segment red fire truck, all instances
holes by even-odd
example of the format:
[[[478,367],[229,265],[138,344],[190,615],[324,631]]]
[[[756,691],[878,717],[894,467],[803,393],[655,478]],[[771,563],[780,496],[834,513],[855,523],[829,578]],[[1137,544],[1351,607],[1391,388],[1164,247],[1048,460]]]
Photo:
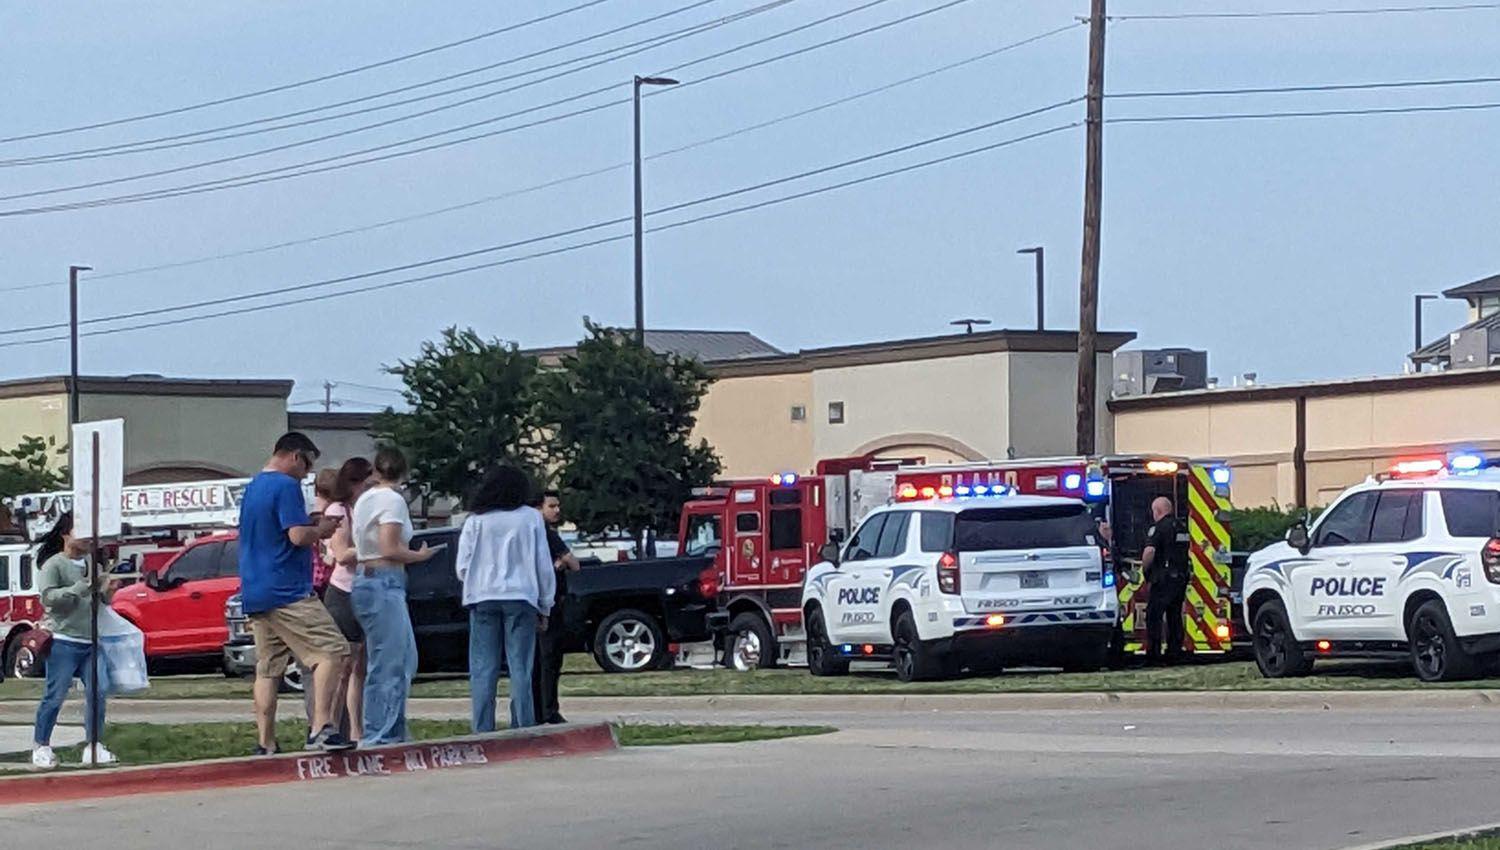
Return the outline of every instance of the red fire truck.
[[[1121,653],[1138,651],[1143,643],[1146,590],[1139,568],[1153,498],[1172,498],[1178,517],[1180,555],[1193,569],[1184,609],[1187,648],[1197,652],[1221,652],[1230,649],[1229,538],[1221,515],[1229,508],[1230,470],[1221,463],[1155,456],[1112,456],[1097,458],[1071,457],[929,465],[919,459],[889,460],[866,457],[823,460],[812,476],[783,473],[764,479],[727,481],[706,490],[684,507],[680,535],[684,555],[715,552],[723,589],[721,605],[731,618],[729,629],[717,651],[722,664],[739,669],[806,663],[800,603],[803,576],[825,542],[844,540],[871,509],[898,500],[936,499],[1007,492],[1075,497],[1091,503],[1110,540],[1109,560],[1119,579],[1122,619],[1117,648]]]

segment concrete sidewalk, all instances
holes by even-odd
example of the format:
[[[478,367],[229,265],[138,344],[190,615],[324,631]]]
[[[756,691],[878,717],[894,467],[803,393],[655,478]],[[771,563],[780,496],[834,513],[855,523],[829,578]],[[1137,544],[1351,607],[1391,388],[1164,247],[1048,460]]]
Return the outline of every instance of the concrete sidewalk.
[[[27,722],[14,725],[0,725],[0,754],[30,752],[34,747],[33,736],[34,727],[32,723]],[[53,730],[52,745],[56,748],[69,747],[83,742],[85,737],[82,726],[67,726],[59,725]]]
[[[943,695],[727,695],[652,697],[564,697],[562,707],[566,715],[611,718],[644,718],[685,713],[697,717],[765,714],[783,718],[800,713],[852,713],[885,714],[940,712],[1019,712],[1178,709],[1223,711],[1473,709],[1500,708],[1500,690],[1432,689],[1400,691],[1362,691],[1164,692]],[[109,703],[109,719],[113,722],[179,723],[252,720],[250,700],[185,700],[118,699]],[[463,719],[470,716],[470,700],[462,698],[411,699],[409,716],[430,719]],[[24,701],[0,701],[0,724],[28,724],[34,716],[35,705]],[[301,700],[282,699],[278,715],[286,720],[304,716]],[[70,700],[61,715],[68,723],[81,723],[82,702]]]

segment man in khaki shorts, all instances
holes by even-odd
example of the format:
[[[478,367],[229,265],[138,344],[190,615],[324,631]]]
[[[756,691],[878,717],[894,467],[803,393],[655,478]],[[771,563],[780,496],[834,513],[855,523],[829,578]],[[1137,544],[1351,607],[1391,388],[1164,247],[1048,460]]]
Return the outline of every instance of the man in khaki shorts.
[[[242,602],[254,636],[257,658],[254,700],[259,738],[256,755],[276,754],[275,721],[279,683],[293,657],[310,674],[305,685],[312,690],[312,724],[305,748],[330,751],[350,749],[355,745],[339,733],[330,722],[340,669],[351,649],[325,608],[312,591],[312,547],[331,536],[339,523],[337,517],[309,517],[300,482],[310,473],[320,453],[310,439],[297,431],[280,438],[266,467],[248,484],[240,504],[239,558]]]

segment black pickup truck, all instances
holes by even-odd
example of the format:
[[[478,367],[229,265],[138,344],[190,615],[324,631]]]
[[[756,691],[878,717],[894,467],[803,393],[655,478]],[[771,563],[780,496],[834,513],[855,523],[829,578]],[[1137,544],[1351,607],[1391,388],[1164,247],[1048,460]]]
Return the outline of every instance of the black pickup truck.
[[[707,641],[723,627],[728,617],[717,610],[718,581],[711,557],[703,556],[608,564],[585,563],[581,571],[567,574],[561,608],[567,652],[591,652],[602,668],[611,672],[638,672],[668,667],[672,659],[668,644]],[[467,670],[469,624],[455,565],[459,528],[419,530],[413,538],[412,546],[449,544],[428,562],[408,567],[408,605],[418,646],[420,672],[462,672]],[[224,648],[225,672],[242,675],[254,671],[254,645],[239,609],[238,595],[228,602],[229,642]]]

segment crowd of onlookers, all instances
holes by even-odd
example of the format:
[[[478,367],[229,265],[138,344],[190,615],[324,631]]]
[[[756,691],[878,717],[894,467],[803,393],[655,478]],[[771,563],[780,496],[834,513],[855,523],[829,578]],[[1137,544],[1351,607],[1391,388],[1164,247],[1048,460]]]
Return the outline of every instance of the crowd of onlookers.
[[[373,459],[357,457],[315,476],[315,506],[309,512],[301,483],[316,470],[320,451],[306,435],[292,431],[279,439],[264,469],[249,482],[241,499],[238,553],[242,604],[254,638],[257,659],[254,692],[258,756],[279,752],[275,728],[278,691],[293,659],[302,668],[308,695],[308,749],[339,750],[407,741],[406,704],[418,664],[417,647],[407,604],[407,567],[431,560],[443,547],[411,547],[413,527],[404,490],[409,464],[398,448],[380,448]],[[579,567],[556,530],[561,508],[556,493],[536,493],[523,470],[501,465],[487,474],[467,501],[469,513],[460,533],[454,560],[470,622],[469,657],[473,732],[494,732],[496,696],[503,658],[509,681],[510,727],[564,722],[558,708],[557,681],[561,668],[560,626],[553,619],[561,585],[559,574]],[[62,703],[75,677],[85,681],[89,741],[103,714],[103,697],[94,686],[89,624],[95,598],[107,604],[116,584],[102,571],[97,588],[90,576],[87,541],[73,538],[71,516],[65,514],[41,543],[39,586],[53,637],[47,657],[47,688],[37,713],[33,762],[43,768],[57,765],[49,742]],[[115,759],[101,744],[97,751],[100,764]]]

